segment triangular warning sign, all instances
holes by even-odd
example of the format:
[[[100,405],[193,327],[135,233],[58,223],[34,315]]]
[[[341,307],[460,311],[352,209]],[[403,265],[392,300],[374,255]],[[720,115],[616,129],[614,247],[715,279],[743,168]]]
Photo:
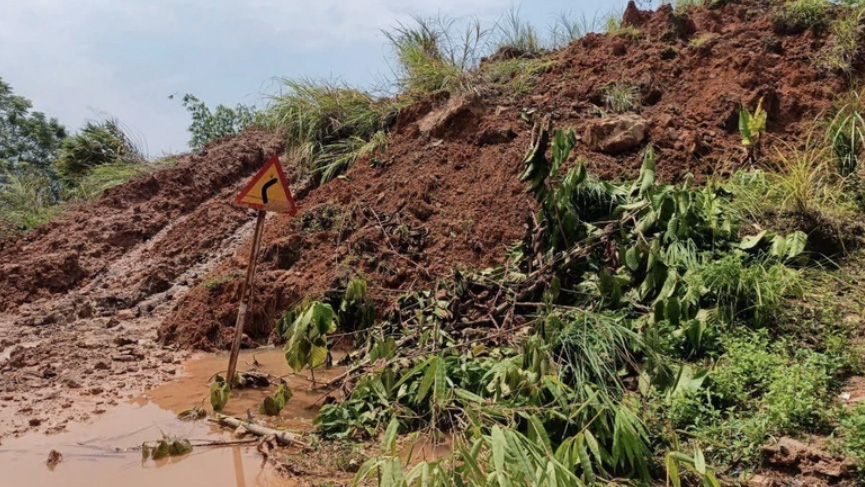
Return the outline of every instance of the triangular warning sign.
[[[236,200],[237,204],[260,210],[279,212],[296,213],[296,207],[288,186],[284,172],[277,156],[273,156],[242,190]]]

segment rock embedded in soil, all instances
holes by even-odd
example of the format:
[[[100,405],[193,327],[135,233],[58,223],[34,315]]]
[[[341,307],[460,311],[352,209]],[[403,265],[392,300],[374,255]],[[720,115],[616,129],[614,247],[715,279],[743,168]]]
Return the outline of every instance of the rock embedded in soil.
[[[648,122],[643,118],[634,114],[614,115],[591,121],[587,124],[583,137],[584,142],[593,150],[613,155],[620,154],[634,149],[640,146],[646,138],[648,126]]]

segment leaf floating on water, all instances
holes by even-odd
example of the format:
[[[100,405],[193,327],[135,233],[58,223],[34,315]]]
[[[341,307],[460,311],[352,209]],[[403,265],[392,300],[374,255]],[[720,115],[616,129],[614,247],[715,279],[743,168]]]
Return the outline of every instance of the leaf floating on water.
[[[173,457],[185,455],[192,452],[193,448],[189,440],[185,439],[174,439],[164,438],[156,442],[155,446],[151,446],[146,443],[142,444],[142,460],[152,459],[157,460],[168,457]]]
[[[184,439],[180,440],[175,440],[170,444],[169,451],[169,456],[181,456],[190,453],[192,450],[192,446],[189,440]]]
[[[170,446],[167,440],[163,440],[165,439],[159,441],[156,447],[151,450],[151,458],[154,460],[158,460],[166,457],[170,455]]]
[[[177,419],[184,421],[193,421],[205,418],[207,414],[205,410],[198,406],[196,406],[178,414]]]

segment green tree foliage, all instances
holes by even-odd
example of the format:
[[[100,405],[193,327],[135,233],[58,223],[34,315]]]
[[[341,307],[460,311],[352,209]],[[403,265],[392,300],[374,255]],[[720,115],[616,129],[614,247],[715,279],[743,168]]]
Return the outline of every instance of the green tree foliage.
[[[131,164],[144,162],[144,158],[133,142],[124,132],[116,120],[106,120],[102,122],[89,122],[75,135],[64,140],[61,147],[60,155],[55,164],[57,172],[63,182],[69,187],[74,187],[79,180],[91,170],[97,167],[121,163]]]
[[[46,117],[43,113],[30,111],[32,104],[28,99],[13,94],[12,88],[0,78],[0,168],[15,172],[32,166],[51,176],[52,172],[51,164],[58,156],[62,140],[66,137],[66,130],[56,119]],[[0,184],[5,180],[4,175],[0,173]]]
[[[188,129],[191,135],[189,146],[196,150],[203,148],[208,142],[239,133],[254,124],[260,122],[260,115],[254,106],[237,105],[233,108],[220,104],[211,110],[205,103],[193,95],[185,94],[180,100],[193,119]],[[173,99],[174,95],[168,98]]]

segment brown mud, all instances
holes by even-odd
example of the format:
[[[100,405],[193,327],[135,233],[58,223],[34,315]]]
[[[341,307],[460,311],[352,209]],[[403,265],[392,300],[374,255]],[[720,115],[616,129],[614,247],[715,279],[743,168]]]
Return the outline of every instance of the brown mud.
[[[237,441],[230,430],[214,426],[206,421],[185,422],[177,419],[177,414],[198,404],[209,410],[209,382],[212,375],[224,369],[227,359],[224,355],[207,355],[182,364],[184,375],[177,380],[158,387],[130,401],[125,401],[90,422],[71,425],[62,433],[54,435],[31,433],[20,438],[4,439],[0,447],[0,469],[3,473],[3,485],[13,487],[60,485],[71,487],[98,485],[150,486],[157,485],[207,485],[215,487],[290,487],[298,484],[273,467],[257,450],[255,443],[240,446],[198,447],[189,455],[155,461],[141,459],[140,444],[167,436],[199,441],[220,442]],[[272,388],[242,390],[234,392],[223,413],[245,419],[250,412],[257,422],[302,433],[312,430],[311,421],[320,406],[324,394],[310,391],[306,376],[291,374],[284,378],[295,394],[278,417],[262,417],[256,412],[259,405]],[[248,351],[241,355],[240,370],[285,375],[286,369],[282,351],[278,349]],[[62,454],[61,462],[51,468],[45,464],[51,450]],[[340,375],[342,368],[333,368],[319,373],[324,380]]]

